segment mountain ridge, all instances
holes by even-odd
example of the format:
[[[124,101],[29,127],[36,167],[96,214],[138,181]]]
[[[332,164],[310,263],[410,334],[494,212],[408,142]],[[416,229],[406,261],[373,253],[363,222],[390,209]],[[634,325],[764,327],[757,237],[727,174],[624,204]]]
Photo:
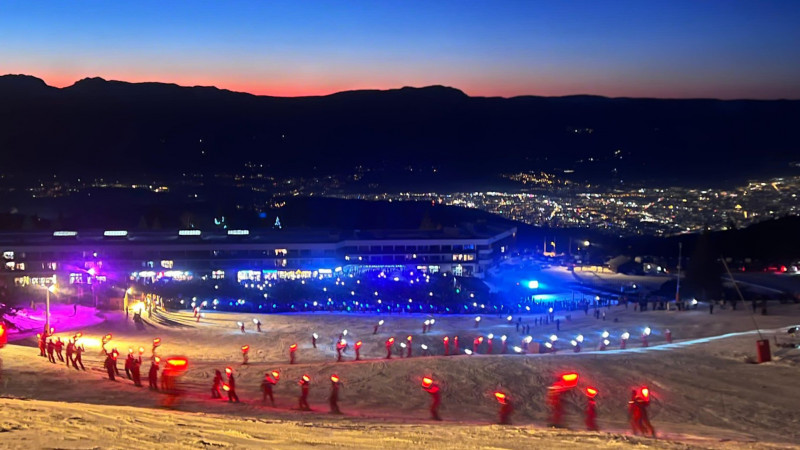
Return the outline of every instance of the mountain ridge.
[[[405,87],[399,89],[346,91],[322,96],[290,97],[261,96],[211,87],[187,87],[169,83],[108,81],[98,77],[85,78],[68,87],[54,88],[34,76],[6,75],[0,79],[0,162],[5,173],[73,173],[106,176],[122,173],[178,174],[185,172],[241,171],[245,163],[261,163],[273,173],[308,175],[351,172],[355,166],[377,168],[401,177],[401,167],[416,167],[416,171],[437,169],[437,176],[468,182],[488,174],[524,170],[569,171],[579,180],[610,183],[675,178],[727,179],[783,170],[800,154],[800,143],[792,130],[800,115],[800,100],[740,100],[616,98],[586,95],[555,97],[472,97],[455,88],[443,86]],[[15,158],[22,153],[38,158]]]

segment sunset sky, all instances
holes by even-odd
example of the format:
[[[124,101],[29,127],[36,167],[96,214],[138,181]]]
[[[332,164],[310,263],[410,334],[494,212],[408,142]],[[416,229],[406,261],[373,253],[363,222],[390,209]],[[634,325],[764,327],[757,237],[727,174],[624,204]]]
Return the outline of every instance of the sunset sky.
[[[439,84],[457,87],[471,95],[492,96],[589,94],[645,97],[800,98],[800,1],[684,1],[680,0],[598,1],[498,1],[339,1],[322,2],[286,1],[147,1],[125,2],[93,1],[10,1],[0,3],[0,73],[24,73],[42,78],[49,84],[62,87],[91,76],[136,82],[156,81],[190,85],[212,85],[233,90],[277,96],[317,95],[352,89],[382,89]]]

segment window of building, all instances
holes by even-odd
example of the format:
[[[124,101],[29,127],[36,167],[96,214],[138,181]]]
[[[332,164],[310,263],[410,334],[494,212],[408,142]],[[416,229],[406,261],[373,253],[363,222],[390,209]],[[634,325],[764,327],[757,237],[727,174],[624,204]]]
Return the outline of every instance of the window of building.
[[[14,252],[12,251],[4,251],[3,254],[3,258],[7,260],[13,260],[14,258]]]
[[[212,272],[212,279],[224,279],[225,275],[225,272],[222,270],[215,270],[213,271]]]
[[[168,269],[172,269],[174,264],[173,260],[161,260],[161,262],[160,263],[162,268]]]
[[[275,249],[275,256],[287,256],[288,252],[288,250],[286,249]]]

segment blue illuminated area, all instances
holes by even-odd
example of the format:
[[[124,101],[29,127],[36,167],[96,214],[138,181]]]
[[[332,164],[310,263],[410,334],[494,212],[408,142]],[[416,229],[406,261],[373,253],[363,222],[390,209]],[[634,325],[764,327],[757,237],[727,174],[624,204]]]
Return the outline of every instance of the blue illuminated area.
[[[530,289],[538,289],[539,287],[539,282],[536,280],[532,280],[527,282],[527,287]]]

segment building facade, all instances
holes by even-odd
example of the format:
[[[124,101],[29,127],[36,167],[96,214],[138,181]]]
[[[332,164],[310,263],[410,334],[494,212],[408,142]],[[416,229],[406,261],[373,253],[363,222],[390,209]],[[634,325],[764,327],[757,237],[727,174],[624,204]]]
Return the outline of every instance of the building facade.
[[[489,267],[507,257],[516,238],[516,228],[483,227],[479,230],[472,226],[429,231],[409,230],[332,231],[326,230],[296,231],[272,230],[228,230],[209,232],[194,229],[159,232],[117,230],[67,231],[0,234],[0,249],[2,253],[2,280],[7,285],[89,284],[108,281],[120,282],[129,279],[144,282],[166,279],[179,281],[197,278],[234,279],[239,282],[333,276],[338,272],[359,272],[392,269],[413,269],[431,273],[448,272],[458,276],[482,276]]]

